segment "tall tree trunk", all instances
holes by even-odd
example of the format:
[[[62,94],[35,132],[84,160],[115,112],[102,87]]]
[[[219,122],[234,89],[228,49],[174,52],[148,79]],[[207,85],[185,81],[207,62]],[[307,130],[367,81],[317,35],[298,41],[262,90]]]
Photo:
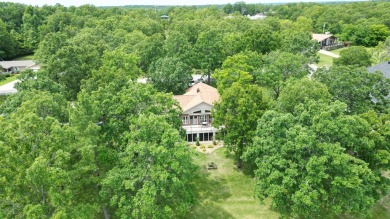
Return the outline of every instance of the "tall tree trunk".
[[[242,168],[242,164],[243,162],[240,156],[237,158],[237,168],[241,169]]]

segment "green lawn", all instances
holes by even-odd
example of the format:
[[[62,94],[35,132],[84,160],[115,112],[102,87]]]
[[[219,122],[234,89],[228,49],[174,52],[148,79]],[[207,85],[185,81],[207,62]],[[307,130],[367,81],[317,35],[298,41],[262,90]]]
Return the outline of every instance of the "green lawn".
[[[194,219],[203,218],[223,219],[236,218],[278,218],[278,213],[274,212],[269,209],[269,205],[261,205],[259,201],[254,197],[254,191],[255,181],[253,176],[242,171],[236,168],[234,161],[226,152],[226,148],[221,148],[211,154],[206,155],[198,152],[195,152],[194,162],[200,167],[198,177],[195,181],[198,202],[184,218]],[[218,169],[212,170],[207,170],[206,167],[207,163],[212,161],[217,164]]]
[[[27,56],[23,56],[15,58],[14,60],[34,60],[34,55],[25,55]]]
[[[348,47],[346,47],[338,49],[329,51],[337,55],[341,55],[340,54],[341,51],[346,49]]]
[[[254,196],[255,181],[253,175],[249,174],[246,167],[242,170],[236,168],[233,157],[227,153],[226,148],[221,148],[210,154],[206,155],[198,152],[194,152],[194,161],[199,167],[198,176],[195,182],[196,194],[198,202],[192,208],[188,214],[182,217],[186,219],[196,219],[200,218],[205,219],[209,218],[216,219],[231,219],[235,218],[239,219],[244,218],[249,219],[253,218],[270,219],[279,218],[279,214],[271,210],[269,204],[269,199],[265,204],[261,204]],[[390,193],[377,203],[373,209],[373,219],[390,218]],[[206,165],[211,161],[217,164],[218,169],[214,170],[207,170]]]
[[[319,58],[319,63],[317,65],[320,67],[331,67],[333,64],[333,58],[329,56],[319,53],[317,53],[320,59]]]
[[[18,75],[12,75],[12,76],[5,78],[5,80],[0,81],[0,86],[6,84],[15,80],[16,80]]]

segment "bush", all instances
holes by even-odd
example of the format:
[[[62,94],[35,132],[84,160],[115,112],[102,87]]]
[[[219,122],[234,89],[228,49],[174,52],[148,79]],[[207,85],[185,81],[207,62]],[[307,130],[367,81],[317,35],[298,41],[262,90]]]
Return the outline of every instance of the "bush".
[[[216,146],[217,144],[217,143],[214,139],[213,141],[213,145]]]
[[[200,147],[201,149],[205,150],[206,149],[205,145],[202,144]]]
[[[6,75],[5,74],[1,74],[0,72],[0,81],[3,81],[6,77]]]
[[[209,146],[208,144],[208,148],[214,148],[214,145],[210,144]]]
[[[200,139],[196,138],[196,146],[200,146],[199,140]]]

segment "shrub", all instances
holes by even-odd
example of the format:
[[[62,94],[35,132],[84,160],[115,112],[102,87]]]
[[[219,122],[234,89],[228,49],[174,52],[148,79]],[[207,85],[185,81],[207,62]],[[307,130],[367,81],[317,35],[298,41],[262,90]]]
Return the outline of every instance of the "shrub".
[[[209,146],[208,144],[208,148],[214,148],[214,145],[210,144]]]
[[[4,80],[6,78],[6,74],[1,74],[0,72],[0,81]]]
[[[196,146],[200,146],[199,140],[200,139],[196,138]]]

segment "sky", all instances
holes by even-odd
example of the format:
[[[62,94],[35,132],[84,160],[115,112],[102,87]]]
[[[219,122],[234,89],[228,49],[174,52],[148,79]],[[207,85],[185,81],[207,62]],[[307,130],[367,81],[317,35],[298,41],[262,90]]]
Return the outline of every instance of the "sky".
[[[36,5],[41,6],[46,4],[49,5],[54,5],[58,3],[65,6],[78,6],[86,4],[91,4],[97,6],[113,6],[136,5],[199,5],[216,4],[220,4],[235,3],[241,0],[179,0],[103,0],[43,0],[5,0],[9,2],[21,3],[29,5]],[[282,2],[310,2],[333,1],[337,0],[243,0],[247,3],[259,3]]]

